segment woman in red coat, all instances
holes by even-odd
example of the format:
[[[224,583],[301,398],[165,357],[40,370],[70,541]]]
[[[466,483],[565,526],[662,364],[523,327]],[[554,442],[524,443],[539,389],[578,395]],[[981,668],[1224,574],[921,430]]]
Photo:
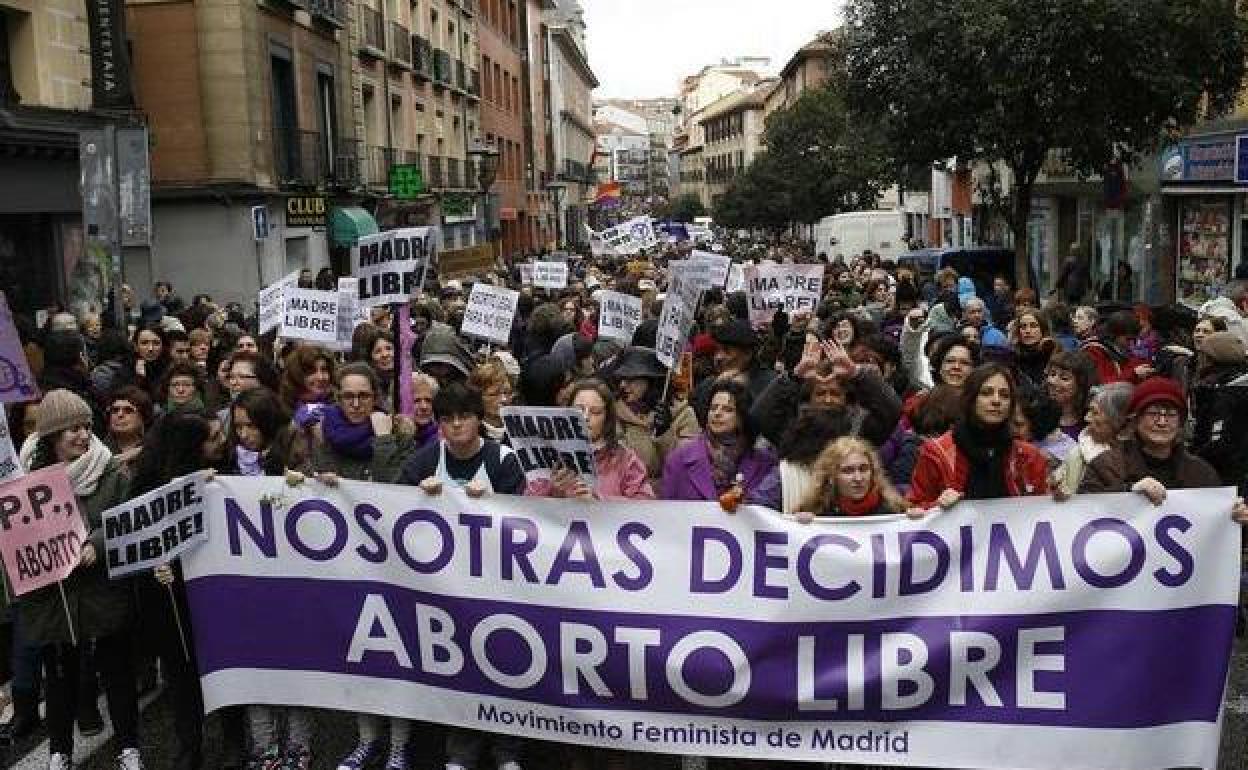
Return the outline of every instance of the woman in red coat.
[[[1043,454],[1031,444],[1013,438],[1010,422],[1015,405],[1016,382],[1008,368],[995,364],[987,364],[974,369],[963,386],[961,415],[954,429],[922,445],[913,474],[909,498],[916,506],[949,508],[962,499],[976,500],[1029,495],[1042,495],[1048,492],[1047,464]]]

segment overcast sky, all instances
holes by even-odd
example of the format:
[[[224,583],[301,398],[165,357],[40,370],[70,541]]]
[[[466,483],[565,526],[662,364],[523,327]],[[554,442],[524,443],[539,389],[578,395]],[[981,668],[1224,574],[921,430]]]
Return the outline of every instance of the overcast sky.
[[[794,52],[821,31],[838,26],[843,0],[580,0],[585,8],[590,63],[601,84],[594,94],[597,98],[617,98],[675,96],[679,79],[725,57],[744,55],[771,56],[773,69],[779,70]]]

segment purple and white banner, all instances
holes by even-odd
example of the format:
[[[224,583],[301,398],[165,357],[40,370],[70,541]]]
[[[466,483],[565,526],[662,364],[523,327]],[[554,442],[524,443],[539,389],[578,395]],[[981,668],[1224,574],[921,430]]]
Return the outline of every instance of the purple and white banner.
[[[221,477],[206,486],[210,541],[183,558],[207,708],[245,704],[285,704],[392,715],[488,731],[625,750],[726,757],[940,767],[1093,770],[1216,766],[1221,707],[1236,616],[1241,532],[1229,517],[1233,490],[1174,491],[1160,508],[1135,495],[1080,496],[1062,505],[1043,499],[965,503],[917,522],[898,517],[798,523],[766,509],[746,508],[731,516],[712,503],[611,503],[491,496],[473,501],[455,489],[433,497],[414,488],[352,482],[289,488],[279,479]]]

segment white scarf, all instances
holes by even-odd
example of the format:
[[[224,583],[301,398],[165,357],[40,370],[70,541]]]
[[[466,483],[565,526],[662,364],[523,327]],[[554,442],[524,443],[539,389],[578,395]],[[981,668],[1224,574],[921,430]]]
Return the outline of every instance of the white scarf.
[[[66,471],[76,496],[88,497],[96,491],[100,480],[113,455],[104,443],[92,433],[90,444],[86,452],[66,465]],[[25,468],[30,471],[38,439],[37,434],[31,434],[25,441],[19,453],[20,460]]]

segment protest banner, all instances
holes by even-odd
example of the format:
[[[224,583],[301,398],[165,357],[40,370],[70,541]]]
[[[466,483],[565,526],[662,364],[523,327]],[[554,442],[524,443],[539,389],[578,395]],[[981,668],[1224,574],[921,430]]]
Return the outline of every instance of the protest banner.
[[[5,295],[0,291],[0,403],[15,403],[33,400],[39,397],[39,390],[31,371]]]
[[[568,264],[561,262],[539,261],[533,263],[533,285],[538,288],[553,289],[562,289],[568,287]]]
[[[286,487],[282,478],[221,477],[207,489],[211,540],[183,557],[206,708],[253,704],[289,705],[378,714],[546,740],[634,751],[781,761],[1032,770],[1214,768],[1237,609],[1240,528],[1229,519],[1233,489],[1172,490],[1160,507],[1135,494],[1079,496],[1062,505],[1042,497],[964,503],[916,522],[901,516],[827,519],[805,526],[763,508],[745,507],[728,516],[714,503],[612,503],[494,495],[472,500],[456,488],[432,497],[410,488],[344,481],[337,487]]]
[[[620,227],[626,229],[637,247],[642,250],[652,248],[658,245],[658,238],[651,218],[647,216],[633,218],[621,224]]]
[[[701,293],[697,279],[689,271],[673,271],[670,275],[669,287],[658,322],[656,337],[656,354],[660,361],[670,370],[674,368],[688,341],[688,336],[694,322]]]
[[[285,339],[303,340],[334,348],[338,343],[338,292],[295,288],[287,288],[283,293],[283,318],[279,336]]]
[[[4,564],[10,592],[16,597],[65,579],[77,567],[82,548],[87,537],[86,527],[64,465],[54,465],[25,475],[20,478],[0,486],[0,560]]]
[[[777,310],[783,310],[790,316],[798,312],[814,313],[821,299],[824,270],[822,265],[806,265],[786,264],[782,265],[763,265],[746,267],[744,273],[747,284],[750,323],[755,325],[769,323]]]
[[[586,484],[592,486],[596,475],[592,448],[584,414],[579,408],[535,407],[509,407],[501,407],[500,413],[509,441],[528,479],[549,479],[554,471],[561,468],[574,471]]]
[[[298,288],[299,271],[293,271],[278,281],[262,289],[258,294],[259,333],[264,334],[281,326],[283,311],[283,304],[282,300],[283,292],[288,288]]]
[[[604,290],[599,298],[599,323],[598,332],[600,337],[620,340],[626,345],[630,344],[636,330],[641,323],[642,311],[642,302],[640,298],[614,291]]]
[[[732,261],[730,257],[709,252],[694,250],[690,259],[701,261],[707,265],[709,288],[724,288],[727,282],[732,265]]]
[[[208,475],[205,471],[178,478],[159,488],[102,513],[102,521],[105,533],[105,560],[110,579],[147,571],[168,563],[183,553],[208,539],[205,525],[203,489]]]
[[[0,484],[19,478],[25,474],[18,454],[13,443],[3,402],[0,402]]]
[[[494,271],[496,261],[493,242],[486,242],[472,247],[455,250],[443,251],[438,256],[438,279],[442,281],[469,276],[481,277]]]
[[[532,262],[519,263],[518,268],[522,285],[532,285],[534,280],[534,266]]]
[[[361,237],[357,246],[352,248],[352,274],[357,280],[357,298],[364,308],[404,302],[420,292],[428,262],[436,253],[436,233],[433,227],[415,227],[392,230]]]
[[[460,329],[462,333],[505,345],[509,342],[520,293],[504,287],[499,287],[478,282],[474,284],[464,310],[464,314]]]

